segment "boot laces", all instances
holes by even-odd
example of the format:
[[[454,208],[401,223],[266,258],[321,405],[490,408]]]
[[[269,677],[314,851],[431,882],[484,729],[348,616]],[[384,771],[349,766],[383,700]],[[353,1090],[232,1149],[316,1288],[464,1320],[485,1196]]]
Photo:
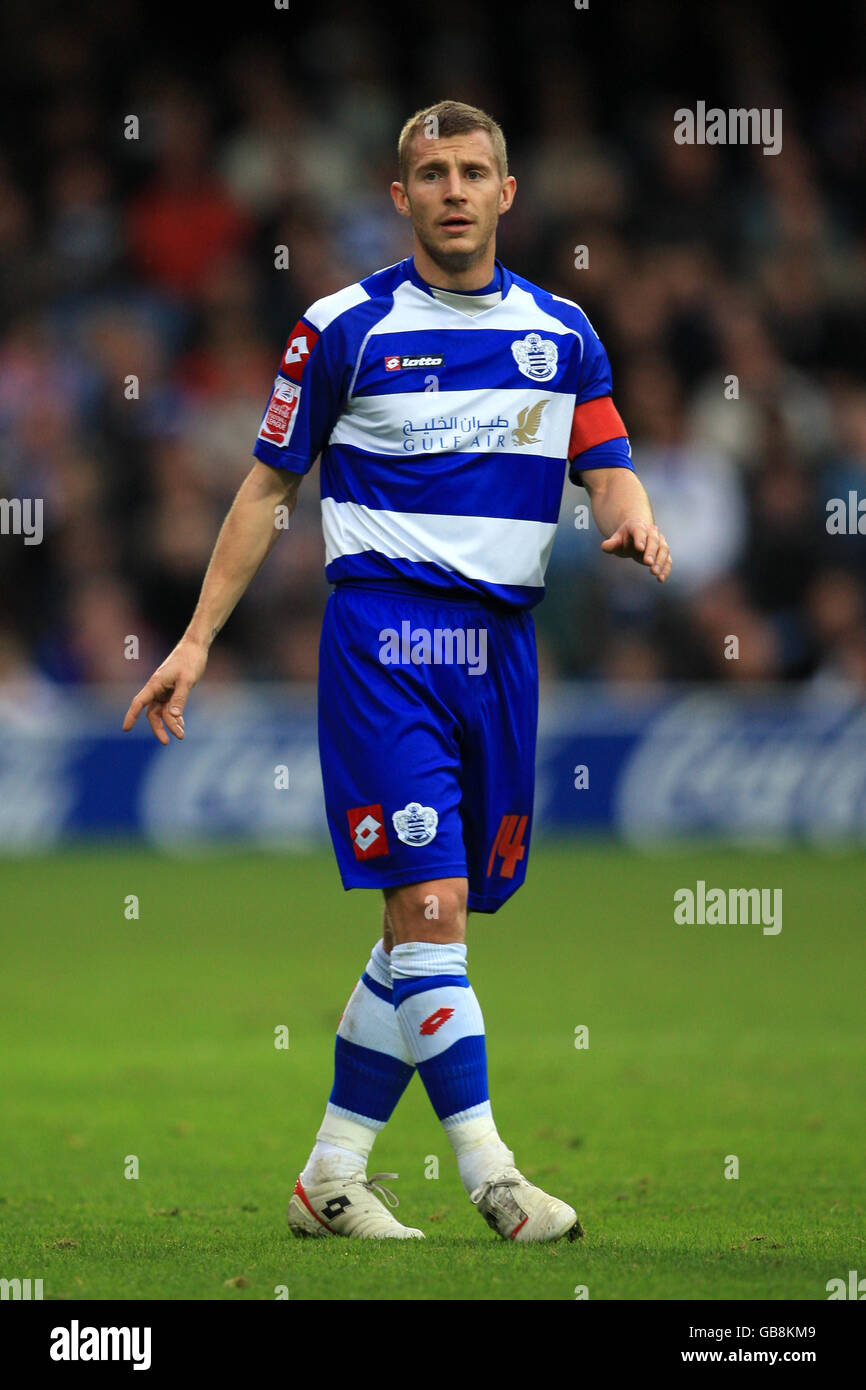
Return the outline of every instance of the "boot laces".
[[[504,1186],[512,1187],[525,1184],[526,1180],[521,1173],[513,1175],[486,1181],[482,1185],[470,1194],[471,1203],[478,1205],[495,1188]]]
[[[382,1172],[373,1174],[369,1179],[363,1181],[361,1185],[372,1192],[381,1196],[387,1206],[393,1209],[399,1206],[399,1198],[381,1183],[379,1179],[399,1179],[399,1174],[395,1173]]]

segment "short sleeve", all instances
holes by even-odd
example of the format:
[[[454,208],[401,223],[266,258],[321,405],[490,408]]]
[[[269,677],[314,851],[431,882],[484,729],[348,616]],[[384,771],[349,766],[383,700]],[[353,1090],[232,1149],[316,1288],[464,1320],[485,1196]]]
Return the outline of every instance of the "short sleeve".
[[[585,469],[622,466],[634,471],[626,426],[612,400],[612,376],[608,356],[600,339],[587,319],[589,331],[584,337],[584,349],[568,449],[569,477],[572,482],[578,482],[577,475]]]
[[[320,332],[303,315],[290,334],[252,451],[255,457],[272,466],[303,474],[308,472],[325,445],[339,415],[344,363],[341,348],[342,339],[337,322]]]

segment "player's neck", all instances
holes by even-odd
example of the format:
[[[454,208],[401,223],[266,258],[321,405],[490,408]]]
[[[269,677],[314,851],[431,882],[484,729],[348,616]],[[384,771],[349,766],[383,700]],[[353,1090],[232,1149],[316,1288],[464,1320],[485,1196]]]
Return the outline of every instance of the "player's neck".
[[[415,267],[418,273],[431,287],[458,292],[477,291],[488,285],[494,277],[496,271],[495,260],[495,245],[491,244],[485,253],[484,258],[463,270],[455,271],[443,267],[433,260],[422,246],[416,242],[413,256]]]

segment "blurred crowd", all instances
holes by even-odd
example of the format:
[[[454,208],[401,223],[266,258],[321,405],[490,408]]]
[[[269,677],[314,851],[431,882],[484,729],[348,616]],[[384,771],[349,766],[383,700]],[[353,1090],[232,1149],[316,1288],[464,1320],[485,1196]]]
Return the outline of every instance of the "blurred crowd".
[[[143,682],[185,629],[221,519],[252,462],[251,450],[288,331],[310,303],[411,252],[411,227],[394,213],[389,193],[401,124],[416,108],[448,96],[482,106],[503,123],[518,197],[499,227],[498,256],[514,271],[582,305],[606,345],[635,463],[675,557],[667,585],[600,551],[598,531],[579,525],[588,494],[567,483],[545,600],[535,611],[542,671],[550,678],[866,681],[866,534],[827,530],[828,501],[866,493],[866,85],[853,68],[807,85],[756,10],[728,8],[725,22],[701,21],[708,87],[679,85],[672,74],[690,42],[674,25],[658,28],[658,8],[626,3],[607,32],[564,4],[528,8],[506,43],[500,22],[443,8],[435,34],[398,34],[387,9],[336,3],[266,13],[255,30],[173,54],[148,35],[145,7],[119,0],[43,18],[14,3],[6,13],[0,153],[0,498],[43,498],[44,538],[38,546],[0,535],[0,680],[26,693],[53,683]],[[212,651],[208,680],[313,679],[326,586],[315,468],[293,519]],[[701,97],[715,105],[781,108],[783,151],[674,143],[674,110]],[[276,246],[288,247],[289,268],[275,268]]]

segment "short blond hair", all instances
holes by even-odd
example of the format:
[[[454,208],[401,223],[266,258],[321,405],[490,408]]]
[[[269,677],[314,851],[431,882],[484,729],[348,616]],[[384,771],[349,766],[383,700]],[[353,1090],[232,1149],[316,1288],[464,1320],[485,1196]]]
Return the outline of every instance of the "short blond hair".
[[[491,140],[498,172],[503,181],[508,175],[507,151],[503,131],[495,120],[479,108],[458,101],[442,101],[419,110],[403,125],[398,142],[398,158],[400,181],[405,187],[408,180],[411,145],[416,136],[424,135],[430,138],[445,138],[481,130],[487,133]]]

